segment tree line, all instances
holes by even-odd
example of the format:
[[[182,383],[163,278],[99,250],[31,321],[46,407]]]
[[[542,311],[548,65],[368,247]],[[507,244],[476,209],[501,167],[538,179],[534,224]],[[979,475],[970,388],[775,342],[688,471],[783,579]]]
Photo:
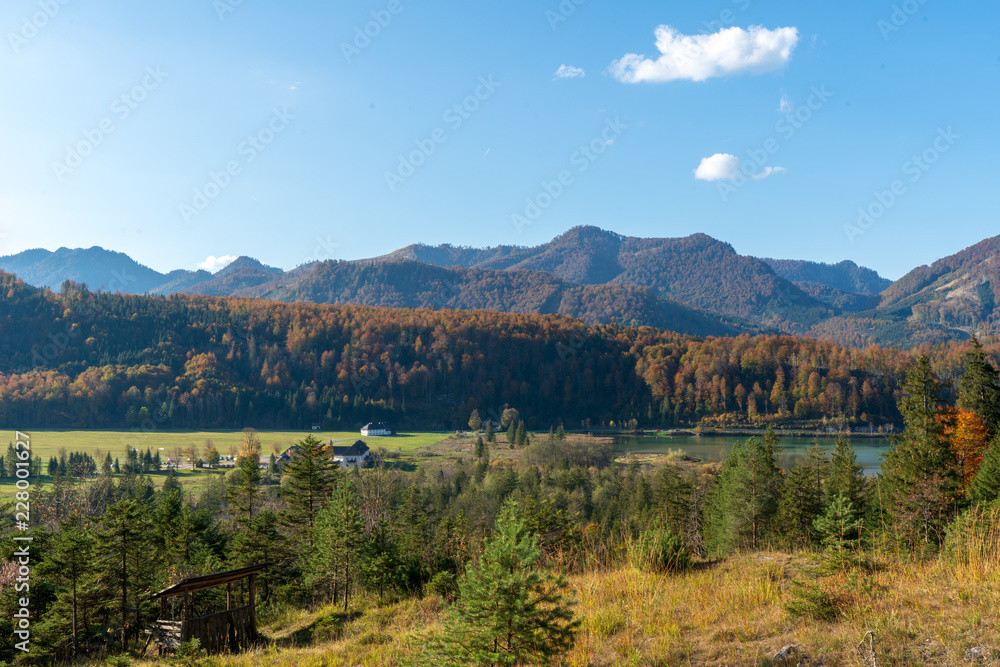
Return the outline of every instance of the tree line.
[[[897,404],[900,380],[921,353],[943,379],[953,380],[971,343],[925,346],[913,353],[873,346],[852,348],[806,338],[772,335],[696,338],[645,327],[590,326],[562,316],[516,315],[482,311],[438,311],[279,303],[246,299],[173,296],[168,298],[95,293],[68,283],[60,294],[35,289],[6,274],[0,274],[0,300],[9,317],[0,321],[0,426],[12,427],[128,428],[140,433],[161,429],[241,428],[306,429],[316,422],[328,429],[351,430],[370,421],[390,421],[399,429],[462,429],[472,410],[498,415],[505,405],[517,406],[527,423],[540,427],[562,423],[572,430],[632,424],[646,428],[786,424],[864,429],[903,423]],[[998,344],[990,342],[985,351],[994,359]]]

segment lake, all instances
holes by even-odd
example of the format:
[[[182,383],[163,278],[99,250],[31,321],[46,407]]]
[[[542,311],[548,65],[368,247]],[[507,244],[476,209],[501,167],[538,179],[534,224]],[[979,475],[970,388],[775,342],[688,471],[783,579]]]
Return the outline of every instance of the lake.
[[[680,449],[691,457],[705,461],[723,461],[729,454],[735,442],[745,440],[748,436],[689,436],[654,437],[648,436],[616,438],[615,451],[619,453],[664,453],[668,450]],[[873,476],[879,471],[882,456],[889,448],[889,440],[878,438],[855,438],[849,439],[855,450],[858,462],[862,467],[866,475]],[[817,440],[811,437],[781,437],[779,446],[783,450],[776,456],[779,467],[786,470],[796,463],[806,458],[808,450]],[[817,439],[823,451],[833,453],[835,438],[823,437]]]

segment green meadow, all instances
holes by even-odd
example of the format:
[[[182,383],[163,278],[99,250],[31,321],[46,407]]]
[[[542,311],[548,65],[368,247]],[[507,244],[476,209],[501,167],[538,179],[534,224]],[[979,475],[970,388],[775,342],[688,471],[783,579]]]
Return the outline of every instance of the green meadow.
[[[176,431],[160,430],[144,432],[126,430],[112,431],[29,430],[32,453],[46,460],[59,454],[59,450],[86,452],[93,455],[110,453],[121,458],[128,447],[156,451],[162,448],[161,457],[169,455],[177,448],[185,449],[193,445],[201,452],[206,442],[210,439],[218,451],[224,456],[239,445],[242,435],[242,431]],[[446,433],[416,433],[385,437],[363,437],[357,432],[311,431],[258,431],[264,454],[283,452],[310,434],[323,441],[352,441],[362,438],[373,450],[384,446],[389,452],[399,451],[404,454],[415,454],[420,448],[434,444],[448,437]],[[0,437],[9,442],[15,441],[15,432],[11,430],[0,431]],[[6,448],[0,444],[0,455],[4,455]]]
[[[47,473],[47,461],[63,449],[67,452],[86,452],[99,459],[110,452],[113,458],[124,459],[127,448],[133,447],[145,452],[147,448],[155,452],[159,450],[163,461],[178,448],[184,450],[194,444],[200,454],[209,439],[223,456],[228,455],[230,450],[239,447],[243,431],[154,431],[145,433],[125,430],[110,431],[28,430],[32,453],[44,461],[43,470]],[[404,434],[388,437],[361,437],[358,432],[308,431],[258,431],[264,456],[274,452],[281,453],[311,434],[324,442],[364,440],[372,449],[384,448],[390,453],[397,452],[407,459],[420,456],[421,450],[448,438],[448,433],[420,433]],[[216,470],[183,468],[175,472],[181,484],[187,486],[204,483],[225,473],[226,469]],[[0,498],[11,498],[15,490],[15,479],[0,479]],[[51,477],[44,473],[38,483],[32,478],[32,487],[36,490],[47,488],[51,483]],[[148,473],[158,488],[166,477],[166,471]],[[7,442],[15,442],[15,431],[3,430],[0,434]],[[6,447],[0,439],[0,456],[6,456]]]

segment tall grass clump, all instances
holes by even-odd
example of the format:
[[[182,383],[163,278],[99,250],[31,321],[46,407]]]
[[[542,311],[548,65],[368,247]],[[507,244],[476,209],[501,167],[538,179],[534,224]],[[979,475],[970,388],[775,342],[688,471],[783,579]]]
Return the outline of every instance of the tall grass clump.
[[[632,545],[630,550],[631,554],[632,565],[638,569],[655,573],[665,573],[684,571],[690,566],[690,556],[681,537],[677,535],[669,528],[654,528],[644,531]]]

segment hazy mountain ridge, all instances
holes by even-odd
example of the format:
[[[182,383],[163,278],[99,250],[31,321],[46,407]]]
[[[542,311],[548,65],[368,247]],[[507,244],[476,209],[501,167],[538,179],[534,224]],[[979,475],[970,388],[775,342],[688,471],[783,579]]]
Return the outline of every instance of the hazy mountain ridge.
[[[316,262],[287,272],[244,256],[217,272],[178,270],[163,275],[120,253],[93,247],[88,249],[30,250],[0,259],[0,269],[19,275],[29,284],[57,289],[66,279],[111,292],[249,297],[285,301],[568,315],[592,324],[648,325],[694,335],[731,335],[743,332],[778,331],[814,336],[852,345],[882,344],[906,347],[992,333],[999,314],[993,287],[1000,284],[1000,237],[987,240],[928,266],[918,267],[894,283],[851,261],[829,264],[796,260],[761,259],[738,254],[731,245],[701,233],[679,238],[635,238],[592,227],[577,227],[537,247],[499,246],[489,248],[413,245],[368,260]]]
[[[782,260],[767,258],[762,258],[779,276],[797,284],[803,283],[824,285],[843,292],[871,296],[877,295],[889,287],[893,282],[882,277],[874,270],[862,267],[847,259],[836,264],[830,264],[799,260]]]

